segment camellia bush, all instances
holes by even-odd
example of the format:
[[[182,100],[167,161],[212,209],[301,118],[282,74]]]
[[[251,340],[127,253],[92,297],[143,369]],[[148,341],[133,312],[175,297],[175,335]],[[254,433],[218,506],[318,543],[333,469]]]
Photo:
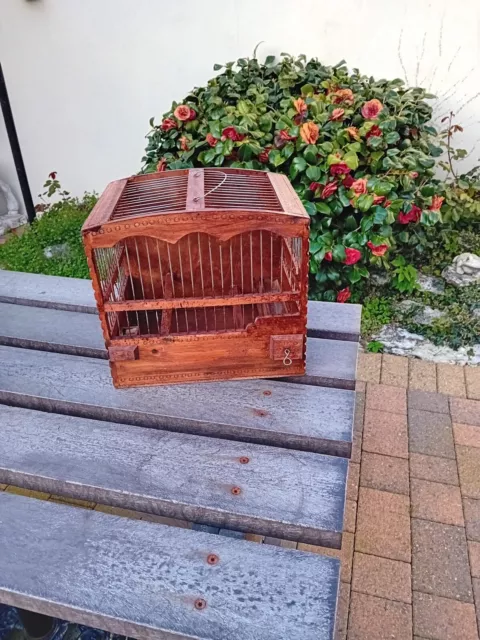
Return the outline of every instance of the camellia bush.
[[[402,80],[379,80],[361,75],[357,69],[349,72],[344,62],[328,68],[316,60],[282,54],[280,61],[270,55],[262,65],[257,59],[242,59],[213,69],[221,72],[204,87],[197,88],[170,109],[157,124],[151,118],[143,171],[150,172],[198,166],[225,166],[281,172],[288,176],[311,217],[311,267],[310,297],[318,299],[344,301],[359,299],[362,279],[368,278],[372,269],[392,270],[394,286],[405,293],[415,286],[416,270],[402,257],[426,242],[428,228],[443,221],[445,187],[434,175],[436,160],[442,153],[436,130],[431,124],[431,108],[426,100],[434,97],[421,88],[405,88]]]

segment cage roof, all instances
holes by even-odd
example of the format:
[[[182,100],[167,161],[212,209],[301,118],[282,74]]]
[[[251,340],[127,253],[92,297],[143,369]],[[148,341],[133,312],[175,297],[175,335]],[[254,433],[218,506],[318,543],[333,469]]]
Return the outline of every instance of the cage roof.
[[[127,218],[132,218],[173,213],[186,213],[206,211],[244,211],[261,212],[299,217],[309,217],[288,179],[284,175],[260,171],[228,168],[200,168],[169,171],[135,176],[110,183],[83,226],[84,231],[97,227],[106,222],[121,221]]]

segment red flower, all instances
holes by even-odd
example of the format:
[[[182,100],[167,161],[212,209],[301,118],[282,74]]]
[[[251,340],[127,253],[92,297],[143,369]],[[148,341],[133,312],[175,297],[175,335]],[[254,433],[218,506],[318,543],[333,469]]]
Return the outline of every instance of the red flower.
[[[442,205],[445,198],[437,195],[434,195],[432,199],[432,203],[430,207],[428,208],[432,211],[440,211]]]
[[[164,131],[168,131],[172,129],[176,129],[177,127],[177,121],[172,118],[167,118],[162,121],[160,128]]]
[[[332,102],[335,104],[339,104],[344,103],[348,105],[352,105],[354,101],[354,95],[351,89],[345,88],[347,89],[340,89],[336,91],[332,94]]]
[[[376,205],[380,204],[385,200],[385,196],[377,195],[374,196],[373,204]]]
[[[333,121],[341,121],[345,113],[344,109],[339,108],[335,108],[332,112],[330,116],[330,120]]]
[[[182,121],[186,121],[190,119],[191,113],[191,108],[187,105],[178,105],[174,111],[174,115],[178,120]]]
[[[385,208],[389,207],[392,203],[392,201],[388,200],[387,199],[384,203],[384,208]]]
[[[413,171],[411,173],[410,171],[409,177],[413,179],[417,178],[419,174],[417,173],[419,172]]]
[[[354,181],[351,186],[356,195],[359,195],[367,193],[367,179],[363,178]]]
[[[56,180],[57,172],[55,171],[51,171],[53,172],[49,173],[48,177],[52,180]]]
[[[330,166],[330,174],[333,175],[345,175],[349,174],[351,170],[346,163],[340,162],[342,163],[337,163]]]
[[[398,216],[397,221],[401,224],[407,224],[411,222],[418,222],[421,216],[421,209],[416,205],[412,205],[411,209],[406,213],[400,212]]]
[[[345,188],[350,189],[354,183],[355,182],[354,178],[350,175],[348,175],[343,179],[342,183]]]
[[[320,198],[325,199],[332,195],[337,191],[338,186],[336,182],[329,182],[323,189]]]
[[[190,108],[190,114],[188,120],[191,121],[196,119],[197,115],[196,111],[194,109]]]
[[[300,135],[303,141],[307,144],[315,144],[318,139],[319,135],[319,128],[315,123],[310,121],[303,124],[300,129]]]
[[[230,139],[234,141],[241,141],[245,137],[244,134],[242,134],[238,133],[234,126],[227,126],[222,132],[222,137]]]
[[[360,141],[361,139],[359,132],[357,128],[353,126],[349,126],[351,127],[347,127],[345,130],[351,137],[357,141]]]
[[[325,254],[324,259],[327,261],[331,262],[333,258],[332,253],[331,251],[327,251]]]
[[[218,142],[218,138],[217,140],[211,133],[207,133],[206,138],[206,140],[210,147],[215,147]]]
[[[363,117],[368,120],[377,118],[380,113],[384,108],[382,103],[377,99],[372,99],[364,104],[361,111]]]
[[[345,250],[346,256],[345,260],[343,262],[347,265],[352,265],[356,263],[362,258],[362,254],[361,253],[358,249],[350,248],[346,248]]]
[[[301,97],[297,99],[292,101],[297,114],[302,115],[306,114],[308,108],[307,105]]]
[[[382,131],[377,125],[373,125],[372,127],[366,135],[366,139],[368,139],[371,137],[378,137],[382,136]]]
[[[271,150],[274,147],[269,146],[269,147],[264,148],[262,152],[258,155],[258,159],[261,163],[266,164],[269,162],[269,154]]]
[[[294,136],[290,136],[287,130],[285,129],[283,130],[281,130],[278,135],[281,140],[289,142],[288,141],[294,140],[297,138]]]
[[[374,245],[371,241],[367,241],[367,246],[371,251],[374,256],[383,256],[389,248],[388,245],[384,244],[378,245]]]
[[[338,292],[336,300],[340,303],[344,303],[351,297],[351,293],[349,287],[347,287]]]
[[[321,187],[323,186],[318,182],[311,182],[309,186],[309,190],[311,191],[315,191]]]
[[[179,139],[181,148],[183,151],[187,151],[189,148],[188,144],[188,140],[186,136],[181,136],[180,141]]]
[[[163,157],[158,163],[156,167],[157,172],[162,172],[166,170],[167,162]]]

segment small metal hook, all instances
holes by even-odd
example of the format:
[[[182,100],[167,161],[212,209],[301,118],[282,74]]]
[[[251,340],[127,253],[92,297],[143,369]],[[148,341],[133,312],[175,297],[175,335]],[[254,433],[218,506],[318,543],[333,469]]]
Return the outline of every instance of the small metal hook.
[[[290,351],[287,347],[284,351],[285,356],[283,360],[283,364],[286,366],[288,366],[292,365],[293,362],[291,358],[289,357],[291,352]]]

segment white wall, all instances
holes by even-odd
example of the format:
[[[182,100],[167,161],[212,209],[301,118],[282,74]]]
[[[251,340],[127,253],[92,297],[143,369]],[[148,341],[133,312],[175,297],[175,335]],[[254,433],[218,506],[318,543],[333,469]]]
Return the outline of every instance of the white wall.
[[[78,195],[87,189],[101,190],[109,180],[134,173],[139,169],[149,117],[162,115],[173,99],[181,99],[191,87],[204,83],[213,73],[213,64],[251,55],[257,42],[266,41],[259,48],[259,57],[282,51],[317,56],[326,63],[335,63],[344,58],[350,66],[380,77],[405,77],[410,84],[423,84],[439,95],[437,116],[453,109],[466,130],[458,143],[472,151],[480,140],[480,58],[479,35],[480,4],[478,0],[287,0],[55,0],[0,0],[0,53],[34,200],[50,170],[58,171],[62,185]],[[9,149],[0,123],[0,175],[12,180],[15,175]],[[480,154],[478,145],[466,163],[473,165]]]

